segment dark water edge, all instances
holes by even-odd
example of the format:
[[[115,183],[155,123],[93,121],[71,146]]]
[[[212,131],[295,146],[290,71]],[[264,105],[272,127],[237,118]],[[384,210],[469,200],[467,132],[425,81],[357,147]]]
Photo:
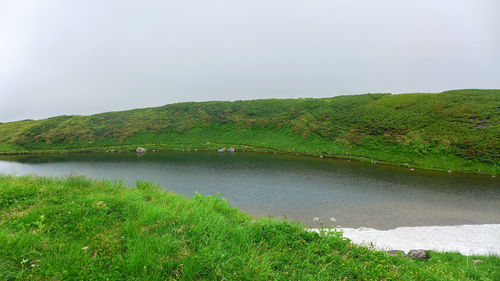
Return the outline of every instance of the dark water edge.
[[[0,156],[0,173],[33,174],[48,176],[59,176],[74,173],[100,179],[120,179],[133,186],[138,178],[160,183],[165,189],[187,196],[192,196],[197,191],[206,195],[220,193],[235,207],[256,216],[271,216],[301,222],[309,226],[317,227],[320,223],[312,219],[316,217],[327,226],[333,225],[329,218],[335,218],[337,226],[350,227],[364,226],[381,229],[387,229],[404,226],[446,225],[500,223],[500,178],[482,175],[446,173],[426,170],[411,171],[406,168],[337,159],[325,159],[287,155],[275,155],[264,153],[251,153],[221,154],[214,152],[156,152],[139,156],[134,153],[89,153],[18,156]]]

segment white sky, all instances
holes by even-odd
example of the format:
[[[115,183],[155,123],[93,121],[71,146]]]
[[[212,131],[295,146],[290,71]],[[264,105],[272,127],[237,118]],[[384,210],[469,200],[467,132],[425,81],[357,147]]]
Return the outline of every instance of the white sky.
[[[296,97],[318,97],[371,92],[435,92],[452,89],[471,88],[500,88],[500,0],[262,0],[181,0],[177,1],[73,0],[0,0],[0,122],[30,118],[35,119],[64,114],[84,114],[152,106],[184,101],[227,100]]]

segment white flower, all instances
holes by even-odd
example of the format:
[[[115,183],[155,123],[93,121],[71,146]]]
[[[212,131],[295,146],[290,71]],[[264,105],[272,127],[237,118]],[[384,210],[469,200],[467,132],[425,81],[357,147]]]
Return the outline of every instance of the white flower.
[[[21,263],[22,264],[26,263],[28,260],[29,259],[23,259]]]
[[[81,249],[83,250],[87,250],[88,248],[88,246],[85,246]]]
[[[331,216],[330,221],[335,222],[336,222],[336,220],[333,216],[332,218]]]
[[[31,267],[35,267],[37,265],[35,264],[31,264]]]
[[[313,221],[319,221],[319,217],[315,217],[314,216]]]

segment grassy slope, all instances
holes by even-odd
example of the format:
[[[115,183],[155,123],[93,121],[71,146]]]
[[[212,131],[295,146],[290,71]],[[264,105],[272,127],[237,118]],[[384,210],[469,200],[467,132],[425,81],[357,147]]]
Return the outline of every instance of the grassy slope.
[[[189,103],[172,104],[160,107],[98,114],[89,116],[63,116],[34,121],[30,120],[0,124],[0,153],[20,153],[78,151],[98,151],[116,149],[134,149],[139,145],[149,148],[170,149],[215,149],[228,145],[251,150],[266,150],[377,161],[430,169],[495,174],[500,174],[500,90],[461,90],[434,94],[406,94],[400,95],[378,94],[347,96],[318,99],[255,100],[251,101]]]
[[[500,257],[478,257],[485,262],[478,264],[471,263],[474,258],[450,253],[432,253],[431,259],[424,261],[392,256],[366,248],[352,245],[338,233],[321,235],[304,231],[302,226],[295,223],[252,218],[232,208],[220,197],[204,197],[199,195],[189,199],[161,190],[146,182],[138,183],[138,188],[128,188],[120,183],[91,180],[79,177],[55,179],[36,177],[16,177],[0,175],[0,280],[109,280],[243,280],[382,280],[387,279],[410,280],[500,280]]]

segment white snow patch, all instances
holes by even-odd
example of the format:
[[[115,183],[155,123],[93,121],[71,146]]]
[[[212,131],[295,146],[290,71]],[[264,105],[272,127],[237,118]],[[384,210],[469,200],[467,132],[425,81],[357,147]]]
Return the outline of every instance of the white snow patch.
[[[431,250],[443,252],[458,252],[464,255],[496,255],[500,256],[500,224],[485,224],[481,225],[432,226],[414,227],[400,227],[389,230],[380,230],[362,227],[360,228],[344,228],[336,229],[343,232],[343,236],[348,238],[354,243],[360,245],[370,245],[372,242],[376,249],[381,250],[401,250],[406,253],[412,249],[418,249]],[[311,229],[311,231],[319,232],[319,229]]]

